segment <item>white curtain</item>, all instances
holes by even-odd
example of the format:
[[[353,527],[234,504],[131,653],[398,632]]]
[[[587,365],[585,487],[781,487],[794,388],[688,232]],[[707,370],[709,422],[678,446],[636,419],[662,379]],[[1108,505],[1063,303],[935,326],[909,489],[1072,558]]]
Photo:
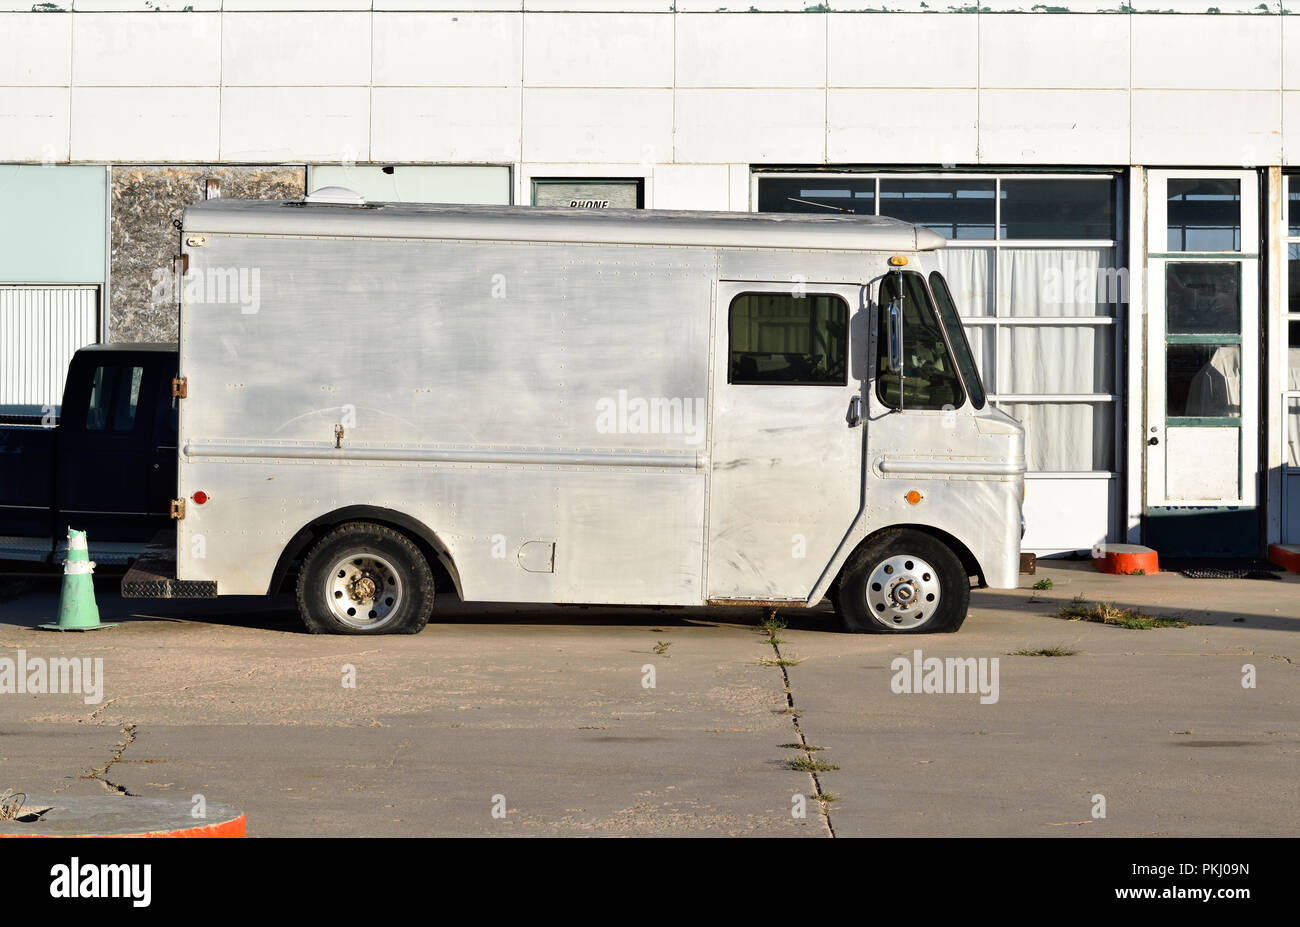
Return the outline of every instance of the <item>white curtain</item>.
[[[1026,248],[1022,249],[1004,249],[1000,252],[998,271],[998,315],[1005,317],[1053,317],[1106,316],[1112,314],[1111,306],[1121,281],[1113,268],[1113,251],[1101,248]]]
[[[1113,454],[1115,419],[1115,403],[1058,403],[1037,402],[1029,403],[1003,404],[1002,408],[1026,427],[1026,452],[1029,469],[1033,471],[1110,471],[1116,469]]]
[[[994,312],[994,298],[992,264],[994,255],[991,249],[980,248],[948,247],[937,251],[940,269],[951,291],[959,313],[964,317],[992,316]]]
[[[939,264],[963,318],[1000,318],[1000,342],[994,345],[993,328],[968,324],[965,328],[985,385],[993,393],[1045,396],[1042,401],[1002,405],[1004,409],[1026,425],[1030,469],[1038,471],[1112,471],[1115,467],[1115,402],[1051,402],[1052,394],[1111,394],[1115,392],[1116,325],[1015,325],[1013,320],[1033,318],[1106,318],[1112,316],[1126,280],[1114,269],[1114,250],[1100,247],[1060,248],[1004,248],[999,252],[987,248],[949,247],[938,251]]]

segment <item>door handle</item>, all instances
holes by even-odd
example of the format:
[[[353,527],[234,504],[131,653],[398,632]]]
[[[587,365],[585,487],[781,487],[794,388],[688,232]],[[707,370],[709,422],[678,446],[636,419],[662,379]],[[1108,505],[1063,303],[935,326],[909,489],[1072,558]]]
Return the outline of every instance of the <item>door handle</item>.
[[[1159,437],[1150,437],[1147,442],[1149,446],[1155,446],[1159,444]]]
[[[851,428],[858,427],[862,421],[862,403],[861,396],[854,396],[850,401],[846,417],[847,426]]]

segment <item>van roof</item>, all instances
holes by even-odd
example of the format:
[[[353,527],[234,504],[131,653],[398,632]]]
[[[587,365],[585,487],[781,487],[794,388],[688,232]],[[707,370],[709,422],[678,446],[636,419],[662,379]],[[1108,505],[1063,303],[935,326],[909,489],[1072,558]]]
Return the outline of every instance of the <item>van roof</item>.
[[[385,203],[354,205],[218,198],[187,207],[184,216],[184,232],[288,236],[389,237],[492,241],[522,241],[899,252],[944,248],[947,239],[934,231],[891,218],[859,215],[683,211],[628,209],[581,209],[523,206],[485,206]]]

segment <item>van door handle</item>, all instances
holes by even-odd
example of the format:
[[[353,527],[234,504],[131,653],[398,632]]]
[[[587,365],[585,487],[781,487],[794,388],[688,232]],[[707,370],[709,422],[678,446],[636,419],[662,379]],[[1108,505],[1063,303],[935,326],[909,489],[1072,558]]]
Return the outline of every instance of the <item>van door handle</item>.
[[[851,428],[858,427],[862,421],[862,403],[861,396],[854,396],[850,401],[846,417],[847,426]]]

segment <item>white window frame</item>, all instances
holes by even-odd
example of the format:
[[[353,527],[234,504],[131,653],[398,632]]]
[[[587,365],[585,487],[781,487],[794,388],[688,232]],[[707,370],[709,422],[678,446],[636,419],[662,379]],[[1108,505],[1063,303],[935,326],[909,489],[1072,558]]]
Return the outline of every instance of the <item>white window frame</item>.
[[[1057,248],[1110,248],[1115,269],[1126,268],[1128,254],[1121,239],[1079,239],[1021,240],[1001,238],[1001,181],[1006,180],[1082,180],[1115,184],[1116,221],[1121,230],[1127,204],[1121,171],[1076,173],[1066,172],[939,172],[873,171],[798,172],[754,170],[751,174],[751,208],[757,212],[759,183],[763,179],[875,180],[874,209],[879,216],[881,180],[995,181],[994,238],[984,239],[950,239],[946,248],[976,248],[993,252],[993,316],[962,316],[963,326],[990,330],[984,337],[992,336],[993,382],[984,383],[989,402],[999,409],[1005,404],[1109,404],[1113,410],[1112,470],[1050,471],[1028,471],[1030,477],[1057,479],[1108,479],[1116,482],[1125,465],[1124,422],[1122,399],[1125,388],[1125,369],[1122,334],[1127,324],[1128,303],[1133,299],[1131,278],[1128,283],[1129,293],[1120,293],[1111,316],[1047,317],[1013,317],[1000,315],[999,272],[1002,249]],[[1111,330],[1112,358],[1112,392],[1076,394],[1018,393],[1000,392],[1003,372],[1001,330],[1028,326],[1081,326]],[[1117,529],[1115,514],[1118,497],[1112,489],[1112,533]]]
[[[1280,407],[1276,427],[1280,428],[1281,457],[1280,461],[1281,487],[1280,512],[1283,518],[1295,502],[1289,498],[1293,485],[1300,481],[1300,468],[1289,465],[1289,431],[1288,410],[1291,402],[1300,402],[1300,389],[1289,389],[1289,324],[1300,323],[1300,312],[1290,312],[1290,250],[1292,246],[1300,247],[1300,235],[1290,235],[1290,188],[1292,180],[1300,178],[1300,174],[1283,173],[1282,181],[1280,228],[1283,236],[1283,247],[1278,271],[1281,279],[1281,303],[1278,313],[1280,320],[1279,329],[1276,334],[1278,347],[1273,353],[1279,365],[1277,376],[1282,386]],[[1286,543],[1298,543],[1300,539],[1288,535],[1288,526],[1284,524],[1280,526],[1281,535],[1280,540]]]

